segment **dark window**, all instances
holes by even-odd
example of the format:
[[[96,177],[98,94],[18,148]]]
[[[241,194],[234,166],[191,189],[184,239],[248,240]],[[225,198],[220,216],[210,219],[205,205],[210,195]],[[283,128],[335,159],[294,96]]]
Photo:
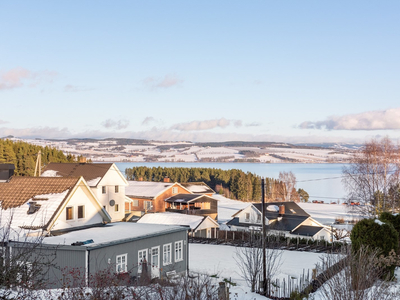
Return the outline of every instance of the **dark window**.
[[[118,212],[119,210],[119,205],[117,204],[115,204],[115,212]]]
[[[115,193],[119,193],[119,186],[115,186]]]
[[[73,207],[67,207],[66,210],[66,220],[72,220],[73,218]]]
[[[85,210],[83,204],[82,206],[78,206],[78,219],[84,218],[85,216]]]
[[[102,194],[106,194],[106,186],[102,186]]]

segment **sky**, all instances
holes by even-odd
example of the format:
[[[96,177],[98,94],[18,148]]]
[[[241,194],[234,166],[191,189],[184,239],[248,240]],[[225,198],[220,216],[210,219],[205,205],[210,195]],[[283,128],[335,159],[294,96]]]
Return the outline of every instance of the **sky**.
[[[259,0],[245,1],[133,1],[94,1],[36,0],[16,1],[0,0],[0,137],[11,135],[23,138],[129,138],[174,141],[265,141],[299,143],[320,143],[325,142],[362,143],[373,138],[387,136],[400,142],[400,1],[319,1],[306,0],[278,1]]]

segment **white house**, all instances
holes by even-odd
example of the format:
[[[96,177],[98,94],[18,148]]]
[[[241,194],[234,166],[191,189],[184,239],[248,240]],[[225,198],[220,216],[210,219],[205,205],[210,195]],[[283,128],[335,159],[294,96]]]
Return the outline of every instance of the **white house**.
[[[125,216],[125,187],[129,184],[114,163],[51,163],[46,166],[41,175],[41,177],[76,177],[83,176],[93,193],[95,195],[102,206],[108,213],[111,217],[112,221],[121,221]]]
[[[9,181],[0,183],[1,227],[10,226],[16,228],[35,230],[44,234],[61,231],[67,231],[101,225],[110,222],[111,218],[98,201],[91,189],[87,184],[83,177],[77,178],[70,177],[66,178],[55,177],[51,178],[41,177],[12,177]]]

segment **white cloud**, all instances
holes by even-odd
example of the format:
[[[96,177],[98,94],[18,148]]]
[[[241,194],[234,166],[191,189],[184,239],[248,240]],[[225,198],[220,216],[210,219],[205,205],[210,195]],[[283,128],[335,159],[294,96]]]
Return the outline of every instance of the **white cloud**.
[[[142,125],[150,125],[152,123],[156,122],[155,118],[153,117],[147,117],[142,121]]]
[[[129,125],[129,120],[123,119],[117,121],[110,119],[104,120],[101,124],[103,127],[112,129],[116,129],[118,130],[127,128]]]
[[[54,78],[58,75],[56,71],[46,71],[48,70],[37,72],[33,72],[28,70],[24,68],[15,68],[5,72],[0,73],[0,90],[14,89],[15,88],[22,87],[25,83],[29,83],[29,87],[35,87],[39,84],[43,82],[53,82]]]
[[[304,122],[299,125],[300,128],[305,129],[321,129],[325,128],[329,130],[393,130],[400,129],[400,108],[394,108],[390,109],[381,111],[373,111],[365,112],[357,114],[352,114],[341,116],[329,116],[326,120],[313,122],[309,121]]]
[[[184,123],[179,123],[172,125],[170,129],[181,131],[199,131],[212,129],[217,128],[225,128],[228,126],[232,124],[236,127],[238,127],[242,126],[242,121],[240,120],[228,120],[224,118],[223,118],[218,119],[201,121],[195,121]]]
[[[162,78],[152,77],[148,77],[143,80],[144,85],[152,90],[154,90],[162,88],[169,88],[180,84],[184,81],[175,74],[167,74]]]
[[[64,92],[75,92],[88,91],[93,90],[93,89],[80,86],[75,86],[70,84],[66,84],[64,88]]]

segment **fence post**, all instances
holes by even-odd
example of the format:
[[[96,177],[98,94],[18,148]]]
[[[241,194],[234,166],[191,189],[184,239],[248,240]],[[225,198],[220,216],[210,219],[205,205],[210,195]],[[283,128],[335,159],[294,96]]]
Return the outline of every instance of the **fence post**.
[[[219,282],[218,295],[218,300],[229,300],[229,288],[228,288],[226,283],[224,282]]]

